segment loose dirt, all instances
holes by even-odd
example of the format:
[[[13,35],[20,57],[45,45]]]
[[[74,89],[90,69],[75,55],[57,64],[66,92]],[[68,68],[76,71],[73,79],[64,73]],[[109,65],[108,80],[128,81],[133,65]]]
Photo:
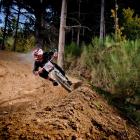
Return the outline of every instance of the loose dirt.
[[[51,82],[45,80],[33,75],[32,72],[33,61],[30,53],[26,54],[12,53],[10,52],[0,51],[0,140],[107,140],[140,140],[140,133],[139,129],[122,117],[116,109],[108,105],[107,102],[94,91],[93,91],[89,85],[83,84],[79,85],[73,92],[69,93],[64,89],[60,86],[54,87]],[[75,83],[75,79],[71,79]]]

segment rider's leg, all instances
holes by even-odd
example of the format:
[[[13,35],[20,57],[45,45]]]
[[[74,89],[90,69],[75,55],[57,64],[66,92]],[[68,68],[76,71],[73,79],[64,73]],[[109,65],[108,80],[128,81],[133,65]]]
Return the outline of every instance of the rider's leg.
[[[72,85],[72,83],[65,74],[64,70],[58,65],[55,63],[53,63],[58,70],[65,76],[69,84]]]
[[[72,85],[72,82],[70,80],[66,81],[70,84],[68,85]]]
[[[65,72],[64,71],[60,66],[55,63],[53,63],[57,70],[58,69],[65,77]]]
[[[45,70],[43,70],[39,75],[39,76],[52,82],[54,86],[57,86],[58,84],[56,81],[48,76],[49,73]]]
[[[49,74],[46,70],[43,70],[40,74],[39,72],[39,76],[45,79],[49,78],[48,77],[48,73]]]
[[[48,78],[46,78],[52,82],[54,86],[57,86],[58,84],[56,81],[48,76]]]

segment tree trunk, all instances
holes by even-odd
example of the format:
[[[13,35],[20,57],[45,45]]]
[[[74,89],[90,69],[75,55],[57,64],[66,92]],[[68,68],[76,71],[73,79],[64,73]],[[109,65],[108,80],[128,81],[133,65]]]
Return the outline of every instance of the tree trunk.
[[[38,48],[39,47],[43,47],[43,39],[42,34],[45,24],[44,18],[42,17],[46,14],[44,14],[46,8],[43,2],[43,0],[40,0],[40,6],[39,4],[37,9],[35,9],[35,12],[36,21],[35,26],[35,34],[36,44],[39,44]]]
[[[101,12],[100,25],[100,45],[103,46],[104,44],[105,28],[105,24],[104,13],[104,0],[101,0]]]
[[[13,46],[13,51],[17,50],[16,49],[17,36],[18,29],[19,21],[20,13],[20,9],[21,9],[19,5],[18,10],[18,14],[16,23],[16,27],[15,36],[14,35],[15,38]]]
[[[72,38],[71,40],[73,43],[74,39],[74,29],[72,27],[71,38]]]
[[[7,29],[8,17],[10,13],[10,4],[8,3],[6,8],[6,12],[5,23],[3,34],[3,39],[1,49],[4,50],[5,49],[5,45],[6,31],[7,30],[6,27]]]
[[[42,17],[43,15],[41,10],[39,10],[37,11],[35,16],[36,16],[35,30],[35,39],[37,44],[41,44],[40,45],[41,48],[43,44],[43,41],[41,37],[42,25]]]
[[[80,38],[80,27],[78,27],[77,38],[77,46],[79,46]],[[80,8],[81,4],[81,0],[79,0],[78,15],[78,19],[80,23],[80,14],[81,6]]]
[[[117,42],[118,38],[118,18],[117,14],[118,8],[117,0],[115,0],[115,39]]]
[[[64,53],[65,39],[65,33],[66,21],[67,9],[67,5],[66,0],[62,0],[61,16],[60,22],[59,37],[58,52],[58,65],[63,68],[64,62]]]

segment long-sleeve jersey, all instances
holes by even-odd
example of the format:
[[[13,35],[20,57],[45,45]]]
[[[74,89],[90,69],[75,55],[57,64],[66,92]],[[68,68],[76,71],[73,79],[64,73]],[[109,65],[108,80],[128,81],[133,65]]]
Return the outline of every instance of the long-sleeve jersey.
[[[35,61],[34,64],[33,72],[35,71],[39,71],[38,70],[40,66],[42,68],[52,57],[54,53],[52,52],[45,52],[44,54],[43,52],[43,57],[42,61]]]

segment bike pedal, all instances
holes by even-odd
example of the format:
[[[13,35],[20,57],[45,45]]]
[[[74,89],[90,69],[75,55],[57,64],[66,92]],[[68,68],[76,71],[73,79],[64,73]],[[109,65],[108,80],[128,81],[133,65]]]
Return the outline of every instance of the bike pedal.
[[[70,86],[72,85],[72,82],[71,81],[67,81]]]

